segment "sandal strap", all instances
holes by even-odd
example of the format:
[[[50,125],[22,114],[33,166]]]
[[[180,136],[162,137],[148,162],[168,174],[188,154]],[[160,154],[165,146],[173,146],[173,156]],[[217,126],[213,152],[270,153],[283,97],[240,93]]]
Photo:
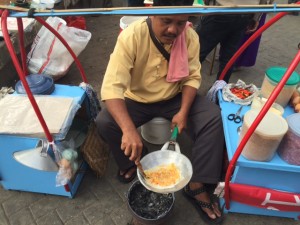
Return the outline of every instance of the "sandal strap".
[[[207,191],[205,187],[206,186],[203,186],[200,188],[193,190],[190,189],[189,184],[185,186],[184,191],[190,196],[194,198],[199,206],[203,208],[207,208],[211,210],[213,210],[213,206],[211,202],[204,202],[199,200],[195,198],[194,197],[202,193]]]
[[[212,203],[205,202],[197,200],[197,202],[199,205],[200,206],[203,208],[207,208],[211,210],[213,210],[213,206]]]
[[[205,186],[203,186],[194,190],[191,190],[189,186],[189,185],[190,184],[186,185],[185,189],[186,193],[190,194],[189,195],[194,197],[204,192],[206,192],[206,190]]]

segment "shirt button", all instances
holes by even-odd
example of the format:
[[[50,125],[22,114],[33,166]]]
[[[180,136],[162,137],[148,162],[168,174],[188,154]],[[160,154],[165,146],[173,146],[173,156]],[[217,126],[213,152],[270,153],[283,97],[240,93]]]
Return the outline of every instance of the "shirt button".
[[[155,67],[158,69],[161,67],[159,65]]]

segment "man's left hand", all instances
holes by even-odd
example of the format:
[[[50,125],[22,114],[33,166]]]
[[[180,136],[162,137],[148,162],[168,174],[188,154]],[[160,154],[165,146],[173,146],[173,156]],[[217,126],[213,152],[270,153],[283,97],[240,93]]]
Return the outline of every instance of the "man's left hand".
[[[177,125],[178,129],[179,134],[180,133],[182,132],[184,128],[186,128],[187,121],[187,117],[183,114],[179,112],[176,114],[175,114],[172,120],[172,128],[173,130],[176,125]]]

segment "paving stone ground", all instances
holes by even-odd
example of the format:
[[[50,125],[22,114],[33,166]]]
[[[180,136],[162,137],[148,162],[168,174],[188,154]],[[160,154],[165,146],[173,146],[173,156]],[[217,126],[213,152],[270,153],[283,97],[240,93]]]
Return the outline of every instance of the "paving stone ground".
[[[44,194],[5,190],[0,186],[0,225],[106,225],[127,225],[133,219],[127,208],[126,193],[131,184],[120,184],[115,177],[117,172],[117,168],[113,158],[110,158],[108,168],[104,177],[98,179],[91,171],[87,172],[74,199]],[[268,30],[264,32],[261,42],[259,53],[255,66],[241,69],[233,74],[231,82],[241,79],[247,83],[253,83],[260,87],[264,76],[264,71],[271,66],[282,66],[287,67],[297,52],[300,34],[300,16],[287,15]],[[99,92],[106,66],[119,32],[119,20],[121,16],[101,16],[95,17],[87,16],[87,28],[92,34],[92,39],[79,58],[85,70],[89,83]],[[228,213],[224,225],[231,225],[235,224],[242,225],[295,225],[300,223],[292,219],[244,214]],[[193,207],[182,196],[180,192],[175,194],[176,199],[174,211],[168,224],[173,225],[196,225],[204,224]],[[205,61],[202,68],[203,82],[200,93],[205,94],[214,81],[219,61],[216,59],[212,76],[208,76],[210,65],[209,61]],[[77,69],[73,64],[67,76],[57,82],[61,83],[78,85],[82,80]],[[184,135],[178,139],[182,151],[188,153],[189,143]],[[148,144],[151,150],[157,150],[161,147]],[[123,3],[115,1],[114,6],[119,6]],[[273,18],[274,14],[269,14],[267,19]],[[298,65],[296,72],[300,73],[300,69]],[[277,2],[284,3],[283,0]]]

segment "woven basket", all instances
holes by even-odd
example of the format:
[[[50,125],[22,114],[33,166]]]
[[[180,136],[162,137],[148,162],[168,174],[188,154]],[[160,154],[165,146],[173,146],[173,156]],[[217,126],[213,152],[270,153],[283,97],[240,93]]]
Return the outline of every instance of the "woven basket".
[[[102,139],[98,134],[95,122],[91,122],[87,135],[86,139],[81,147],[81,151],[85,160],[93,171],[96,173],[97,177],[102,177],[104,174],[106,170],[109,158],[109,151],[108,146]]]

